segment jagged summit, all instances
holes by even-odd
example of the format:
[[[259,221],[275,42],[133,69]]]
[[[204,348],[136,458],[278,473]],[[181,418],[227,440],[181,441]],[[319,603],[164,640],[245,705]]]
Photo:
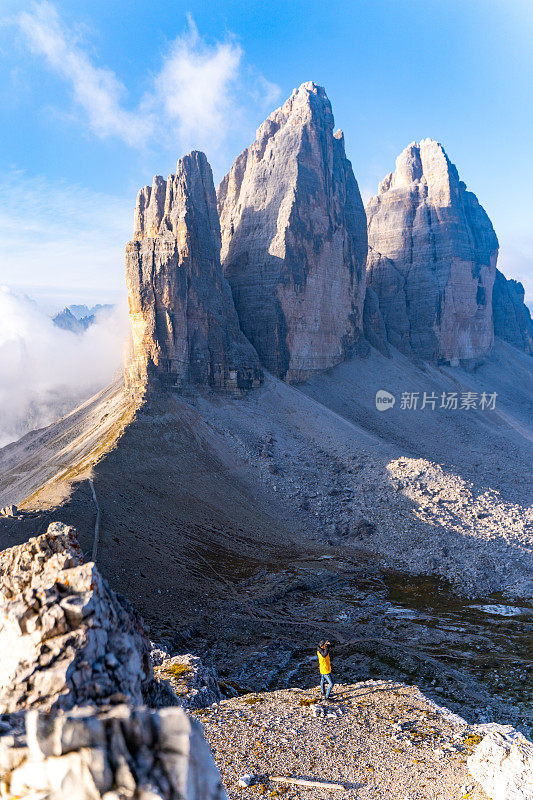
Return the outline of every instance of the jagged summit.
[[[468,191],[441,144],[431,139],[425,139],[418,143],[412,143],[397,157],[395,173],[391,173],[380,183],[378,194],[367,203],[369,253],[367,265],[368,283],[377,293],[389,340],[398,349],[427,359],[451,362],[476,359],[488,352],[493,345],[492,294],[498,250],[498,241],[490,220],[474,194]]]
[[[454,185],[460,183],[463,189],[467,187],[460,179],[456,166],[450,161],[442,144],[430,138],[426,138],[418,142],[412,141],[396,159],[396,171],[388,174],[379,185],[378,194],[382,194],[390,189],[408,185],[419,182],[435,187],[437,180],[441,186],[447,181],[451,192]]]
[[[211,169],[204,154],[194,151],[178,161],[176,172],[165,181],[161,176],[155,176],[152,186],[141,189],[137,199],[134,221],[134,239],[126,246],[126,273],[132,334],[132,353],[126,367],[126,383],[141,393],[152,386],[198,384],[229,390],[242,390],[259,384],[261,376],[257,354],[241,332],[228,283],[223,277],[220,264],[220,229]]]
[[[295,89],[285,103],[270,115],[258,129],[255,142],[240,155],[217,189],[222,232],[222,260],[224,272],[230,282],[242,329],[256,348],[264,366],[278,376],[290,381],[298,381],[338,363],[353,350],[360,336],[365,288],[366,224],[363,205],[351,165],[345,155],[342,132],[333,135],[334,121],[330,103],[323,88],[310,81]]]

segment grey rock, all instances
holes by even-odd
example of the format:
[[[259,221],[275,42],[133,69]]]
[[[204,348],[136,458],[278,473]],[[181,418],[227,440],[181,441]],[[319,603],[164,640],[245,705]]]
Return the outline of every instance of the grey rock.
[[[492,301],[494,322],[494,334],[527,353],[533,353],[533,321],[528,307],[524,302],[525,293],[523,285],[518,281],[511,279],[506,279],[502,272],[496,269],[496,276],[493,289]]]
[[[4,759],[0,740],[0,779],[5,782],[10,796],[29,796],[33,792],[43,792],[49,800],[109,800],[114,794],[118,798],[157,798],[164,800],[179,797],[185,800],[224,800],[226,796],[217,770],[199,724],[188,717],[181,709],[175,708],[159,711],[121,706],[110,709],[78,708],[65,713],[33,711],[27,714],[27,735],[29,747],[15,754],[13,747],[9,752],[14,756],[8,761]]]
[[[225,274],[230,282],[242,329],[259,354],[262,364],[270,371],[288,381],[298,381],[338,363],[352,352],[362,337],[367,241],[365,213],[351,164],[346,157],[342,132],[334,133],[334,121],[330,103],[323,88],[311,82],[304,84],[259,127],[255,142],[239,156],[219,186],[217,193],[222,233],[222,261]]]
[[[365,337],[370,344],[384,355],[390,358],[390,350],[387,341],[387,333],[385,323],[380,308],[379,299],[375,291],[369,286],[366,287],[363,315],[363,328]]]
[[[93,563],[84,563],[74,529],[60,523],[52,523],[45,534],[0,553],[0,713],[10,713],[30,708],[69,709],[76,705],[107,702],[116,692],[139,704],[153,677],[149,653],[150,646],[139,620],[109,587]]]
[[[135,214],[134,239],[126,246],[126,274],[132,335],[132,351],[126,362],[126,378],[129,388],[141,396],[148,390],[168,386],[181,387],[190,383],[238,392],[260,385],[262,377],[257,354],[240,329],[229,285],[222,273],[220,262],[220,229],[211,169],[203,152],[193,152],[178,161],[176,172],[166,180],[156,175],[152,187],[145,187],[139,192]]]
[[[219,688],[217,672],[212,668],[206,667],[199,658],[191,654],[184,654],[163,660],[161,664],[154,669],[156,679],[163,685],[167,683],[177,699],[178,704],[185,708],[192,709],[205,708],[224,698]]]
[[[380,185],[378,195],[370,199],[367,205],[369,252],[367,266],[367,281],[377,295],[389,342],[404,353],[430,360],[456,363],[474,361],[487,353],[493,345],[492,294],[498,250],[498,241],[490,220],[476,198],[460,179],[456,168],[449,160],[442,146],[433,140],[427,139],[408,146],[397,159],[395,172],[388,175]]]

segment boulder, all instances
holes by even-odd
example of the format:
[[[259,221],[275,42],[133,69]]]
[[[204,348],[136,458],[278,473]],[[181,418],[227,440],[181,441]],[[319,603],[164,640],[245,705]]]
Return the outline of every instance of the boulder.
[[[217,193],[222,233],[222,260],[224,273],[230,282],[241,327],[258,352],[262,363],[269,371],[290,382],[303,380],[316,372],[333,366],[352,353],[362,335],[367,241],[365,213],[351,164],[345,156],[343,132],[334,133],[334,121],[330,103],[323,88],[309,81],[294,91],[282,107],[273,112],[258,130],[255,142],[239,156],[219,186]]]
[[[52,709],[70,709],[75,705],[107,703],[128,700],[134,703],[143,703],[143,691],[153,679],[149,641],[130,605],[113,592],[92,562],[84,563],[75,530],[61,523],[51,523],[46,533],[0,553],[0,713],[12,713],[31,708]]]
[[[490,351],[493,344],[492,296],[498,250],[498,241],[490,220],[474,194],[469,192],[440,144],[429,139],[410,144],[397,159],[395,172],[390,174],[381,182],[377,196],[370,198],[366,208],[368,223],[368,242],[367,281],[377,295],[389,342],[404,353],[432,361],[473,363]]]
[[[126,383],[134,393],[142,396],[149,390],[195,384],[239,393],[260,384],[262,375],[257,354],[240,329],[229,285],[222,273],[220,261],[220,228],[211,169],[204,154],[196,151],[179,159],[175,173],[166,180],[156,175],[152,187],[146,186],[139,192],[135,213],[134,239],[126,246],[126,278],[132,335],[131,350],[126,359]]]
[[[164,659],[154,670],[156,679],[162,682],[168,682],[178,700],[179,705],[188,709],[204,708],[223,699],[218,683],[218,677],[215,669],[204,666],[200,658],[190,654],[186,654]]]
[[[4,507],[0,510],[0,514],[1,516],[12,517],[17,516],[18,512],[18,509],[16,505],[12,504]]]
[[[0,785],[4,785],[8,797],[41,797],[51,800],[125,800],[132,798],[143,800],[226,800],[220,777],[199,724],[191,719],[179,708],[156,710],[119,705],[111,708],[99,709],[83,707],[65,713],[30,711],[26,717],[26,747],[4,747],[13,757],[8,769],[0,758]],[[2,737],[0,737],[0,756],[2,752]]]
[[[483,788],[487,795],[493,800],[530,800],[533,796],[533,744],[520,733],[515,730],[493,730],[485,736],[468,759],[467,764],[470,773]]]

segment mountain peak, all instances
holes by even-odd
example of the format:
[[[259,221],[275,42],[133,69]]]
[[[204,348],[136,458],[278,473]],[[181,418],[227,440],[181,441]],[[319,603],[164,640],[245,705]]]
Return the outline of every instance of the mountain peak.
[[[493,333],[491,300],[498,250],[498,241],[490,220],[473,193],[468,191],[441,144],[430,138],[408,145],[396,159],[396,169],[381,182],[377,196],[369,200],[367,207],[369,246],[367,277],[378,298],[391,343],[404,352],[414,353],[426,359],[450,362],[475,360],[487,353],[493,345]]]
[[[359,191],[350,163],[345,156],[342,134],[333,135],[334,121],[330,103],[323,88],[309,81],[296,89],[282,106],[271,114],[259,128],[256,140],[238,158],[219,186],[218,199],[222,233],[222,257],[224,272],[230,282],[243,331],[255,346],[265,367],[287,381],[298,381],[339,362],[355,348],[361,334],[365,281],[364,267],[367,248],[366,221]]]
[[[126,372],[128,385],[141,395],[153,386],[181,386],[189,382],[236,391],[257,385],[261,378],[257,355],[240,330],[229,286],[222,274],[220,263],[220,228],[211,168],[204,154],[195,150],[178,160],[176,172],[165,181],[161,176],[155,176],[151,187],[144,187],[139,193],[135,212],[134,239],[126,247],[126,280],[128,289],[133,350]]]

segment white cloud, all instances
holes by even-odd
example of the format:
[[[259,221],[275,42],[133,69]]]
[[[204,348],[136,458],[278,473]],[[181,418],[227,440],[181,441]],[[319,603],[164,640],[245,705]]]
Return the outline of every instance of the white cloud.
[[[237,41],[229,34],[225,40],[209,44],[201,38],[192,17],[188,16],[188,30],[171,43],[159,70],[153,77],[151,89],[145,93],[134,110],[124,108],[126,88],[111,69],[95,65],[71,32],[63,25],[53,4],[44,0],[32,4],[31,10],[19,14],[18,22],[34,54],[45,58],[48,64],[72,89],[75,101],[84,111],[93,132],[100,137],[115,136],[134,147],[144,147],[157,141],[185,148],[209,146],[215,150],[224,142],[229,132],[236,126],[243,111],[238,99],[243,87],[241,68],[243,53]],[[246,92],[262,105],[265,101],[272,102],[279,94],[279,87],[257,74]]]
[[[90,127],[99,136],[117,136],[130,145],[142,145],[152,133],[153,120],[139,113],[126,110],[120,105],[126,89],[110,69],[94,66],[87,55],[62,26],[57,12],[51,2],[32,3],[32,11],[20,13],[19,24],[27,38],[33,53],[44,56],[51,68],[71,85],[75,100],[86,112]]]
[[[156,108],[162,110],[164,116],[174,124],[178,138],[188,146],[193,145],[200,147],[216,138],[230,126],[238,113],[236,100],[232,90],[238,77],[242,51],[238,43],[232,40],[209,46],[202,41],[193,20],[188,16],[189,29],[185,34],[175,39],[159,73],[155,79],[155,93],[152,101]]]
[[[0,176],[0,278],[5,284],[30,287],[39,284],[61,287],[67,285],[72,292],[79,290],[99,290],[101,302],[124,290],[124,244],[131,236],[133,224],[133,198],[118,198],[61,182],[51,182],[39,177],[28,177],[24,172],[14,171]]]
[[[280,98],[281,94],[281,88],[276,84],[268,80],[263,75],[258,75],[250,93],[254,101],[270,111],[274,109]]]
[[[26,296],[16,294],[6,287],[0,287],[0,362],[2,366],[0,373],[0,447],[17,438],[28,430],[49,424],[111,381],[122,362],[123,347],[128,327],[125,305],[119,306],[115,312],[96,323],[80,335],[62,330]]]

